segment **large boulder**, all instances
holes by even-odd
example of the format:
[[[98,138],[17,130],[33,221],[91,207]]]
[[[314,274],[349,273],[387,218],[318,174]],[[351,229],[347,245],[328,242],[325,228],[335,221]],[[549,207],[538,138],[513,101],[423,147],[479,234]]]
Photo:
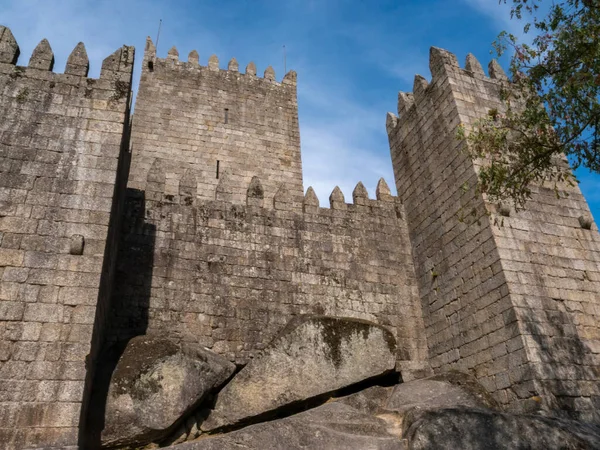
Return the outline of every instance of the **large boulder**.
[[[352,450],[404,450],[405,448],[398,434],[391,429],[386,421],[359,411],[347,405],[337,402],[326,404],[290,417],[249,426],[240,430],[226,434],[211,436],[187,443],[173,446],[174,450],[265,450],[297,450],[304,449],[337,450],[341,449]]]
[[[247,450],[272,449],[298,450],[305,449],[360,449],[437,450],[514,449],[545,450],[557,448],[566,449],[600,449],[600,428],[590,424],[531,415],[518,415],[497,411],[495,401],[473,377],[456,372],[453,372],[393,386],[373,386],[343,397],[332,397],[325,403],[315,407],[313,402],[306,402],[301,405],[314,407],[305,411],[287,408],[279,411],[280,414],[297,414],[251,425],[225,434],[203,434],[195,441],[171,447],[177,450],[236,450],[242,448]],[[264,416],[259,419],[274,419]]]
[[[348,405],[362,412],[370,414],[377,414],[390,411],[385,408],[389,399],[389,398],[393,391],[394,387],[372,386],[349,395],[333,398],[332,400]]]
[[[458,372],[449,372],[424,379],[416,380],[390,387],[375,386],[335,400],[359,411],[387,421],[389,430],[394,424],[409,449],[417,450],[526,449],[600,449],[600,428],[578,422],[547,418],[542,416],[509,414],[497,410],[498,406],[494,399],[472,376]]]
[[[414,408],[425,409],[445,408],[463,406],[463,407],[496,408],[497,404],[491,395],[471,376],[457,372],[450,372],[420,380],[416,380],[395,386],[386,402],[383,406],[386,410],[404,413]]]
[[[410,450],[428,450],[433,449],[446,450],[476,450],[480,449],[499,450],[509,450],[518,449],[537,450],[560,449],[569,450],[600,449],[600,428],[573,421],[562,420],[530,415],[514,415],[491,410],[459,407],[453,408],[426,410],[415,408],[405,415],[403,427],[403,437],[407,440]]]
[[[166,436],[179,421],[208,395],[228,380],[235,370],[235,365],[216,354],[197,346],[176,344],[170,340],[145,336],[138,336],[129,341],[119,361],[111,378],[106,405],[105,425],[101,435],[102,446],[143,445]]]
[[[362,412],[374,414],[395,413],[400,417],[414,408],[425,410],[442,408],[461,407],[487,408],[496,409],[498,405],[493,398],[472,376],[458,372],[450,372],[419,380],[415,380],[390,387],[374,386],[346,396],[334,399],[348,405]]]
[[[200,427],[204,432],[245,422],[254,417],[277,410],[283,406],[295,404],[383,374],[394,369],[396,348],[393,334],[383,327],[363,320],[317,316],[301,316],[292,320],[261,355],[244,367],[219,394],[214,409]]]

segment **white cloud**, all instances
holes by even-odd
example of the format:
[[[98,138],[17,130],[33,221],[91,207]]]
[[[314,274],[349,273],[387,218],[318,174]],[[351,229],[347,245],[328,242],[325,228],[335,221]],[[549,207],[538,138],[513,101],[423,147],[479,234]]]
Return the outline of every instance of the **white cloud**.
[[[418,74],[428,79],[430,74],[428,66],[427,55],[420,55],[420,57],[410,59],[405,63],[396,63],[386,67],[389,72],[400,80],[408,84],[412,87],[415,76]]]
[[[462,0],[462,2],[473,8],[492,21],[498,29],[499,31],[504,30],[519,36],[523,34],[523,22],[516,19],[511,19],[510,14],[512,2],[509,0],[509,2],[505,3],[492,0]]]
[[[502,2],[486,0],[460,0],[488,18],[496,27],[498,32],[505,31],[516,36],[519,42],[530,44],[535,34],[533,29],[528,33],[524,33],[524,27],[527,23],[532,21],[533,17],[530,13],[525,10],[522,11],[522,20],[515,17],[511,17],[512,0],[508,0],[506,3]],[[548,12],[548,4],[543,2],[538,3],[539,9],[533,13],[538,17],[542,17]]]
[[[165,55],[169,48],[175,44],[183,44],[181,53],[184,58],[197,43],[215,53],[223,50],[220,41],[204,27],[188,26],[197,18],[192,16],[182,16],[175,7],[164,8],[162,2],[150,0],[123,0],[119,2],[108,0],[66,0],[58,1],[36,0],[13,0],[0,2],[0,18],[2,24],[10,27],[21,49],[21,54],[18,64],[26,65],[33,50],[42,38],[47,38],[55,54],[55,72],[63,72],[69,54],[79,41],[84,42],[90,61],[90,77],[99,77],[102,60],[124,45],[134,45],[137,52],[137,68],[141,62],[146,36],[150,35],[155,40],[160,18],[164,20],[158,52]],[[206,61],[209,55],[205,53],[202,57]],[[185,36],[181,35],[181,29],[185,29]]]
[[[351,199],[352,192],[358,181],[362,181],[369,192],[371,198],[374,198],[376,185],[379,178],[384,177],[390,186],[394,187],[390,156],[388,150],[376,153],[367,146],[353,143],[352,135],[345,137],[331,128],[331,124],[320,126],[312,124],[303,127],[302,131],[303,153],[303,164],[305,171],[305,187],[312,186],[315,190],[322,204],[326,206],[329,195],[335,186],[339,186],[347,199]]]
[[[19,2],[15,1],[2,3],[0,7],[0,15],[3,23],[11,28],[21,49],[19,65],[26,65],[33,50],[42,38],[47,38],[55,54],[55,71],[62,72],[69,54],[79,41],[84,41],[91,64],[91,75],[99,75],[101,60],[122,45],[119,25],[126,25],[119,20],[120,14],[113,12],[115,20],[103,20],[110,16],[103,2],[98,2],[92,7],[90,2],[81,2],[69,1],[55,2],[26,0]],[[126,14],[131,11],[122,11]]]
[[[375,198],[375,189],[379,178],[384,177],[393,191],[395,191],[391,161],[385,128],[385,109],[383,105],[366,106],[354,98],[353,93],[356,88],[335,77],[328,79],[328,83],[311,79],[303,80],[299,86],[300,124],[305,188],[313,186],[322,205],[327,205],[328,197],[335,186],[339,186],[345,196],[347,201],[351,201],[352,190],[361,180],[369,192],[371,198]]]

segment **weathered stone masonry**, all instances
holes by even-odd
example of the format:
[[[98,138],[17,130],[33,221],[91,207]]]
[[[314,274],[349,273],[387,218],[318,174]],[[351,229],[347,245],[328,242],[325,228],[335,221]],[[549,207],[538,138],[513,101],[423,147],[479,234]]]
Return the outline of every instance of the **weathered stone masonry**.
[[[54,56],[48,42],[44,40],[36,47],[27,67],[16,66],[19,49],[9,29],[0,26],[0,442],[6,447],[76,443],[86,376],[86,356],[92,366],[101,335],[91,349],[93,327],[101,329],[111,289],[110,262],[116,255],[110,251],[117,241],[115,177],[120,170],[122,186],[126,175],[123,138],[128,119],[133,56],[133,47],[123,47],[103,61],[100,79],[87,79],[88,61],[83,43],[78,45],[69,58],[64,74],[53,73]]]
[[[424,359],[424,341],[418,339],[420,315],[406,227],[394,198],[383,193],[380,200],[369,200],[361,183],[355,192],[355,204],[346,205],[343,198],[332,200],[332,209],[320,208],[311,189],[301,210],[293,209],[290,196],[281,191],[268,203],[264,198],[248,197],[248,205],[237,205],[226,201],[194,199],[190,205],[184,196],[178,204],[162,192],[146,191],[146,199],[138,199],[145,214],[136,221],[127,221],[119,264],[119,278],[111,334],[116,341],[145,332],[152,332],[202,344],[243,364],[254,351],[262,349],[295,314],[312,313],[363,318],[388,326],[401,336],[402,360]],[[147,274],[128,271],[127,267],[139,265],[152,262],[151,285]],[[164,186],[164,181],[153,186]]]
[[[193,51],[186,62],[179,61],[177,49],[173,48],[166,59],[156,58],[154,44],[148,39],[146,46],[132,134],[132,146],[135,150],[128,186],[133,189],[145,190],[149,170],[156,158],[169,164],[168,177],[165,187],[165,194],[178,196],[187,169],[197,190],[197,198],[214,199],[215,186],[224,173],[229,175],[232,190],[228,199],[235,203],[245,203],[246,188],[254,175],[260,177],[267,198],[272,198],[279,184],[285,182],[295,204],[300,206],[303,195],[296,89],[296,73],[290,71],[280,83],[276,81],[273,69],[269,68],[264,72],[264,78],[256,76],[256,67],[251,62],[243,73],[238,72],[238,63],[233,59],[229,62],[227,71],[220,69],[217,57],[211,56],[207,67],[199,66],[197,53]]]
[[[470,54],[465,69],[460,68],[454,55],[432,47],[430,61],[432,83],[417,75],[412,94],[400,93],[398,105],[399,118],[389,114],[387,124],[398,191],[405,204],[432,368],[437,371],[452,368],[471,371],[500,402],[511,407],[529,407],[533,397],[541,400],[543,406],[555,412],[597,420],[600,403],[600,321],[600,239],[595,225],[591,225],[590,211],[578,188],[563,186],[558,199],[552,189],[538,186],[525,211],[500,211],[475,192],[478,162],[469,159],[456,138],[457,126],[461,123],[467,126],[494,107],[501,107],[498,97],[499,85],[508,81],[497,62],[490,63],[490,78],[486,77],[478,61]]]
[[[76,444],[85,433],[86,408],[99,408],[90,392],[99,385],[93,371],[104,364],[99,352],[139,334],[156,334],[178,341],[199,343],[242,365],[265,347],[293,316],[310,313],[368,319],[391,330],[398,340],[398,368],[405,379],[452,368],[472,372],[503,406],[520,409],[541,406],[551,413],[595,419],[600,405],[600,237],[579,189],[566,186],[560,200],[549,190],[540,186],[525,210],[517,212],[492,205],[475,190],[479,162],[468,159],[455,132],[498,105],[497,90],[507,80],[498,65],[492,62],[489,79],[471,55],[464,70],[447,51],[431,49],[431,83],[417,75],[413,94],[399,93],[398,117],[389,113],[387,123],[398,198],[393,197],[382,179],[372,200],[359,182],[348,205],[338,187],[332,191],[329,208],[322,208],[312,188],[303,192],[295,72],[289,72],[279,83],[270,67],[258,78],[251,62],[242,75],[234,58],[224,71],[214,55],[202,67],[195,51],[182,63],[173,47],[165,59],[158,58],[151,40],[147,41],[131,134],[128,121],[134,48],[124,46],[104,61],[99,80],[88,79],[86,50],[80,43],[70,56],[64,74],[52,73],[53,53],[45,40],[35,50],[28,67],[16,66],[19,49],[9,29],[0,26],[0,443],[10,448]]]
[[[371,319],[402,334],[401,361],[425,361],[425,344],[418,332],[420,317],[407,233],[400,207],[383,181],[377,193],[381,200],[371,200],[361,183],[354,192],[354,205],[347,205],[339,189],[332,194],[331,209],[320,208],[312,190],[304,197],[302,190],[295,73],[290,71],[279,84],[271,68],[266,69],[264,78],[257,78],[253,62],[241,75],[234,60],[222,71],[215,56],[210,57],[208,67],[199,66],[196,52],[191,53],[187,63],[179,62],[176,49],[171,49],[166,59],[156,58],[153,43],[148,39],[132,134],[133,155],[129,184],[127,217],[122,241],[110,339],[117,341],[142,333],[155,332],[179,339],[198,342],[241,363],[265,346],[292,316],[306,312]],[[133,273],[129,267],[148,267]],[[218,159],[220,173],[215,171]]]

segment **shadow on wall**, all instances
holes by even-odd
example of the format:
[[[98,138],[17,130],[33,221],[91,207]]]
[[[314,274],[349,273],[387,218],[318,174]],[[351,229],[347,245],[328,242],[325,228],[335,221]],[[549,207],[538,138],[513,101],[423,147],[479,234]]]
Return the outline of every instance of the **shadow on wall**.
[[[91,403],[87,420],[86,448],[91,449],[100,448],[100,438],[104,425],[105,410],[110,380],[118,361],[130,339],[145,334],[148,326],[148,314],[154,258],[155,236],[156,226],[145,221],[145,195],[143,191],[127,188],[115,284],[111,302],[112,308],[109,315],[106,339],[99,360],[96,377],[91,396]]]
[[[598,405],[593,405],[593,399],[600,395],[600,386],[596,383],[600,375],[600,368],[596,366],[590,357],[591,353],[579,335],[579,331],[561,299],[545,298],[543,310],[527,308],[523,317],[525,335],[530,335],[537,346],[538,353],[537,378],[541,380],[543,401],[559,417],[600,423],[600,414],[598,410]],[[585,392],[584,384],[592,384],[596,385],[594,392]],[[588,404],[583,404],[587,400]]]

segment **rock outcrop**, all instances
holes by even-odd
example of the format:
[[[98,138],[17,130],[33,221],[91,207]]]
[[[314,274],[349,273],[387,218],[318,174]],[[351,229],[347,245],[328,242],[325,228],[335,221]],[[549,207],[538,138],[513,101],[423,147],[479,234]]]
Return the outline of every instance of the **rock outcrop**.
[[[204,435],[195,441],[170,447],[177,450],[232,450],[242,448],[246,450],[279,449],[284,450],[317,449],[432,450],[527,449],[531,450],[566,449],[600,449],[600,428],[587,424],[532,415],[509,414],[495,409],[496,403],[474,378],[464,374],[453,372],[421,380],[417,380],[390,387],[374,386],[344,397],[332,398],[326,403],[309,410],[288,417],[255,424],[224,434]]]
[[[315,316],[302,316],[291,321],[262,354],[242,369],[218,395],[215,407],[201,427],[204,432],[228,426],[236,425],[286,406],[295,404],[383,374],[394,369],[396,345],[393,335],[383,327],[363,320]]]
[[[391,412],[403,415],[414,408],[423,409],[433,409],[457,407],[468,407],[497,409],[497,403],[472,376],[458,372],[449,372],[427,378],[387,387],[381,386],[373,386],[350,395],[334,399],[364,412],[375,414]]]
[[[497,405],[495,401],[475,379],[468,375],[456,372],[448,373],[397,385],[393,389],[389,397],[383,406],[386,410],[404,413],[414,408],[427,409],[447,408],[460,406],[464,407],[487,408],[495,409]]]
[[[482,408],[457,407],[453,408],[429,408],[426,402],[402,414],[369,413],[340,402],[332,402],[287,418],[257,424],[226,434],[211,436],[192,442],[171,447],[175,450],[254,450],[339,450],[372,450],[512,450],[516,449],[539,450],[559,449],[572,450],[591,450],[600,448],[600,430],[590,425],[530,415],[514,415]]]
[[[152,443],[178,450],[271,450],[348,449],[399,450],[554,449],[600,449],[600,427],[583,423],[534,415],[514,414],[500,411],[495,400],[472,376],[456,372],[448,372],[424,379],[390,385],[376,384],[394,382],[395,377],[379,377],[394,370],[395,341],[385,328],[365,321],[318,316],[303,316],[292,320],[267,349],[231,379],[235,366],[209,350],[176,344],[172,341],[144,336],[132,339],[128,344],[112,376],[107,405],[106,427],[102,436],[104,445],[112,447],[140,447]],[[217,394],[213,410],[203,400],[210,394]],[[355,392],[345,396],[349,388]]]
[[[501,411],[493,397],[472,376],[457,372],[449,372],[418,380],[397,384],[398,378],[392,374],[395,364],[396,341],[386,328],[366,321],[319,316],[301,316],[292,320],[267,348],[231,379],[235,366],[222,357],[202,348],[178,344],[169,340],[143,336],[132,339],[121,356],[111,379],[107,403],[106,426],[102,435],[102,445],[109,447],[141,447],[149,443],[179,450],[232,450],[242,448],[247,450],[346,449],[400,450],[553,449],[600,449],[600,427],[579,422],[533,415],[513,414]],[[202,402],[210,395],[211,402]]]
[[[399,435],[390,430],[386,421],[360,411],[342,403],[333,402],[287,418],[253,425],[231,433],[201,438],[197,441],[171,447],[178,450],[237,450],[241,448],[248,450],[284,450],[305,449],[334,450],[344,449],[349,450],[400,450],[405,449]]]
[[[140,336],[130,340],[116,367],[111,379],[106,406],[105,427],[102,433],[102,445],[114,447],[133,444],[143,445],[166,436],[177,422],[181,420],[209,394],[222,385],[234,372],[235,366],[220,356],[202,348],[190,346],[181,346],[169,340],[144,336]]]
[[[428,450],[432,449],[447,450],[477,450],[481,449],[500,450],[518,449],[537,450],[562,449],[569,450],[600,449],[600,428],[578,422],[546,418],[541,416],[508,414],[490,410],[458,407],[428,410],[424,409],[414,409],[405,416],[403,427],[403,435],[412,450]]]

